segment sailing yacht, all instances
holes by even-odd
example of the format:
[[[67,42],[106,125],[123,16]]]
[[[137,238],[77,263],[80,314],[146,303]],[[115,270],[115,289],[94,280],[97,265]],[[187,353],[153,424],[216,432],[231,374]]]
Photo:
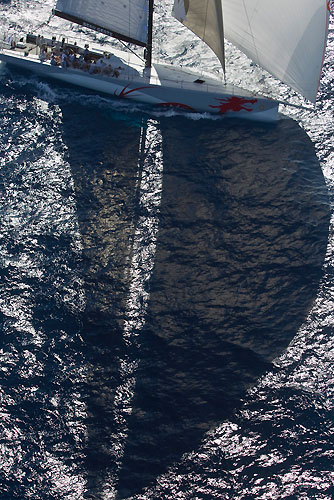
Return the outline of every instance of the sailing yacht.
[[[116,38],[125,43],[144,48],[144,58],[141,62],[136,54],[113,50],[113,54],[107,54],[100,50],[81,47],[76,42],[70,43],[66,40],[47,39],[31,34],[17,43],[1,43],[0,60],[11,65],[31,71],[39,75],[125,99],[139,101],[161,109],[174,108],[191,112],[202,112],[216,113],[222,116],[264,121],[273,121],[277,119],[279,101],[271,99],[225,83],[221,79],[199,75],[187,69],[160,63],[152,60],[154,0],[57,0],[53,14],[71,22]],[[329,0],[246,0],[175,0],[172,15],[207,44],[217,56],[225,74],[225,38],[237,47],[257,64],[310,101],[315,102],[320,80],[327,38],[330,11]]]

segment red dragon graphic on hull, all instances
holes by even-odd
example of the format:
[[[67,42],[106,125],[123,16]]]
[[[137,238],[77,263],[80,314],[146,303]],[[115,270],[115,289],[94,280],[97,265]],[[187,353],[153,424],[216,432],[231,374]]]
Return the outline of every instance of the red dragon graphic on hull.
[[[118,97],[125,97],[130,94],[136,91],[138,91],[144,89],[151,88],[147,86],[131,89],[127,91],[126,90],[129,86],[130,85],[125,86],[118,95],[117,90],[115,90],[114,95]]]
[[[248,112],[253,111],[253,108],[250,108],[244,105],[249,104],[255,104],[257,101],[257,99],[247,99],[235,96],[229,98],[223,99],[215,99],[221,102],[218,106],[210,105],[208,106],[212,108],[216,108],[219,110],[218,112],[223,114],[229,111],[238,112],[244,110]]]

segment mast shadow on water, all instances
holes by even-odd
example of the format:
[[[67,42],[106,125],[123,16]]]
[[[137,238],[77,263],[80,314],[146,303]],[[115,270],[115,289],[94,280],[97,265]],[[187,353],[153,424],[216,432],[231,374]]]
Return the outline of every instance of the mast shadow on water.
[[[247,389],[267,370],[272,368],[272,360],[284,350],[304,320],[316,295],[326,249],[329,219],[326,187],[311,141],[294,121],[285,120],[272,127],[239,122],[195,121],[182,117],[164,118],[159,123],[163,141],[163,189],[149,302],[143,305],[146,324],[132,333],[139,334],[131,344],[125,342],[124,334],[131,277],[131,244],[139,216],[137,181],[141,128],[97,114],[87,119],[88,114],[65,104],[62,108],[64,120],[64,140],[69,149],[69,157],[76,189],[78,216],[83,243],[84,273],[87,307],[82,319],[82,332],[90,374],[85,382],[88,435],[85,466],[88,474],[87,498],[101,498],[107,482],[117,484],[117,498],[124,498],[139,493],[185,453],[197,447],[206,432],[231,415],[239,407]],[[125,384],[121,374],[124,360],[137,366],[127,377],[134,380],[132,388]],[[131,389],[133,393],[120,405],[120,394]],[[81,149],[84,132],[87,138],[87,149]]]
[[[62,105],[63,127],[63,139],[68,148],[68,157],[74,182],[78,219],[82,244],[82,275],[84,283],[86,306],[81,318],[81,335],[84,341],[83,351],[88,369],[82,390],[84,394],[87,411],[87,442],[83,466],[87,480],[87,498],[100,498],[107,485],[115,483],[123,448],[125,424],[121,409],[117,411],[117,397],[126,407],[129,397],[122,390],[124,379],[121,366],[128,354],[128,348],[124,345],[123,329],[130,284],[129,265],[131,258],[131,242],[133,238],[137,203],[138,161],[142,121],[110,109],[70,103]]]

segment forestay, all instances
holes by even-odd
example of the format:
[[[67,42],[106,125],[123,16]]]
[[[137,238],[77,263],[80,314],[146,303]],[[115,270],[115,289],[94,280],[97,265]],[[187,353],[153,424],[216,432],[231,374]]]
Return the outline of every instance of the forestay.
[[[280,80],[299,92],[311,101],[315,101],[319,83],[327,37],[329,17],[329,0],[223,0],[223,10],[224,36],[254,61]],[[202,38],[203,26],[199,30],[191,21],[193,8],[198,4],[200,0],[175,0],[174,9],[174,16]],[[209,43],[219,58],[221,54]],[[209,0],[213,6],[216,0]]]
[[[112,35],[124,40],[145,46],[147,41],[148,17],[148,1],[146,0],[81,0],[58,0],[56,5],[55,14],[71,21]]]

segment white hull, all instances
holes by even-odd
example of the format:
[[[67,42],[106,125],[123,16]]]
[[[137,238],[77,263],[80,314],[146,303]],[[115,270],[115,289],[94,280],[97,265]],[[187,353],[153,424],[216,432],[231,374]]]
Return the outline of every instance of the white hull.
[[[151,70],[137,71],[128,75],[124,72],[118,78],[96,74],[91,75],[79,69],[70,68],[64,69],[57,66],[51,66],[49,62],[41,62],[36,54],[25,56],[24,51],[3,49],[0,53],[0,60],[6,63],[44,77],[71,84],[116,97],[130,99],[148,104],[161,109],[168,109],[172,107],[190,112],[205,112],[218,114],[224,117],[230,117],[261,121],[276,121],[278,116],[278,102],[253,94],[234,86],[227,86],[212,78],[207,78],[201,83],[195,83],[199,76],[183,69],[177,69],[172,66],[154,64]],[[131,65],[131,69],[137,65]]]

